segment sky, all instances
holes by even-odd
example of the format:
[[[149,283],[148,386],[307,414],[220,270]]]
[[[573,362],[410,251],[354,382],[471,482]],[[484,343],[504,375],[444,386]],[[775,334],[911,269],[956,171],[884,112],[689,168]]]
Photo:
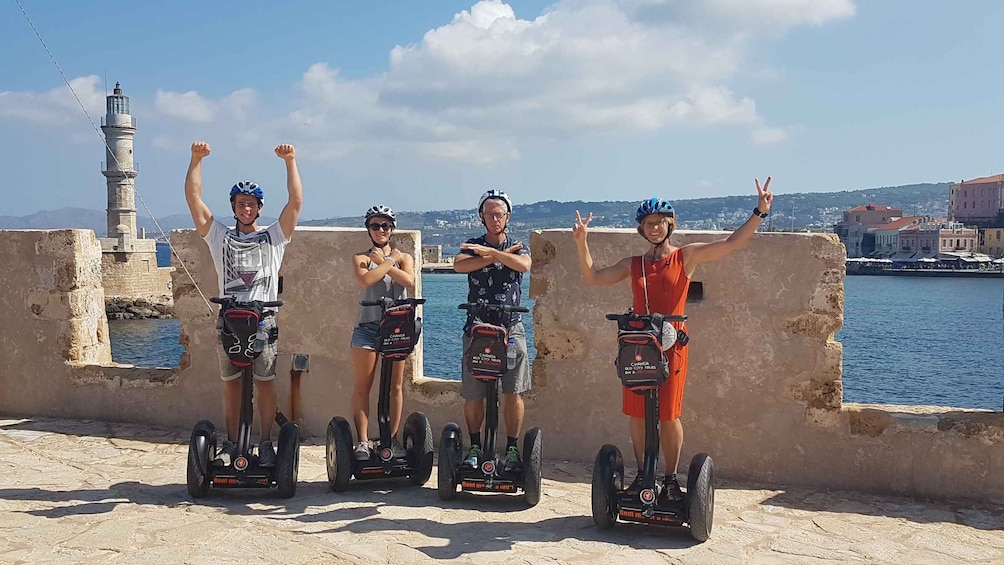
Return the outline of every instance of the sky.
[[[550,200],[639,200],[653,196],[676,199],[755,194],[754,178],[771,176],[774,193],[822,192],[971,178],[1004,172],[999,130],[1004,109],[1004,75],[1001,64],[1004,3],[992,1],[888,0],[526,0],[347,2],[176,1],[172,2],[1,0],[0,15],[0,169],[5,179],[0,214],[18,216],[70,206],[104,210],[103,139],[90,123],[100,126],[106,92],[120,81],[138,124],[134,150],[139,214],[158,217],[186,212],[183,184],[193,140],[209,141],[213,152],[204,163],[205,200],[218,215],[228,215],[227,193],[236,180],[253,179],[266,189],[266,216],[285,203],[285,167],[271,151],[279,143],[294,144],[304,186],[303,220],[358,215],[377,202],[405,211],[472,208],[487,188],[505,189],[517,204]],[[22,6],[86,110],[81,108],[23,14]]]

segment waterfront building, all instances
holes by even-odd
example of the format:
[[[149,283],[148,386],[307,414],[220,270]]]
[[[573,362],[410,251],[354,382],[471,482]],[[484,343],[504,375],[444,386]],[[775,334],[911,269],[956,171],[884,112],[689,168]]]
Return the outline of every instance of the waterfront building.
[[[871,228],[891,222],[902,217],[902,209],[871,203],[856,207],[844,212],[842,220],[833,226],[834,232],[846,249],[847,257],[859,257],[871,255],[876,251],[875,236]]]
[[[949,220],[982,227],[1004,227],[1004,174],[990,176],[964,180],[950,186],[949,207]]]

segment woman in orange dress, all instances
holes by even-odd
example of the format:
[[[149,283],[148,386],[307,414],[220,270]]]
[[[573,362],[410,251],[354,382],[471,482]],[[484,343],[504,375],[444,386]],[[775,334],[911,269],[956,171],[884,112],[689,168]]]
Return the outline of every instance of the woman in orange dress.
[[[749,219],[726,239],[710,242],[698,242],[676,247],[670,243],[670,237],[676,225],[675,211],[668,201],[652,198],[642,202],[637,211],[638,233],[648,241],[650,248],[644,255],[623,258],[612,266],[596,269],[587,245],[587,232],[592,214],[583,219],[577,210],[573,233],[578,252],[580,269],[587,285],[611,285],[630,278],[634,313],[644,314],[684,315],[690,279],[698,265],[720,259],[744,247],[769,212],[773,195],[769,190],[770,176],[762,186],[756,179],[758,202]],[[666,472],[663,493],[670,498],[682,499],[683,495],[676,476],[683,442],[683,430],[680,418],[687,371],[688,345],[678,343],[665,352],[670,362],[669,377],[659,390],[660,448],[665,458]],[[622,412],[630,417],[630,433],[639,470],[635,483],[641,480],[644,443],[644,396],[624,389]],[[674,323],[679,331],[683,323]]]

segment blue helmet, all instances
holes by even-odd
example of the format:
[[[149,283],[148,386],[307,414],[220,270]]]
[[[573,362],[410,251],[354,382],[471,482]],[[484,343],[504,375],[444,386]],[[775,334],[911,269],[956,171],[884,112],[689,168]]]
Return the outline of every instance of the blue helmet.
[[[249,180],[245,180],[237,183],[231,188],[230,197],[231,202],[233,202],[237,194],[244,194],[253,196],[257,198],[262,205],[265,198],[262,189],[255,183]]]
[[[650,198],[641,203],[636,212],[636,222],[640,224],[644,217],[653,214],[661,214],[671,217],[675,217],[675,212],[670,202],[657,198]]]

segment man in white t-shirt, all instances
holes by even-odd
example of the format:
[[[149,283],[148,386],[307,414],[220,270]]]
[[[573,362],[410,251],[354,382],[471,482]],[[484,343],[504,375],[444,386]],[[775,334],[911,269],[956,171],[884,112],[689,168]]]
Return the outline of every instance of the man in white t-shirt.
[[[218,277],[219,297],[232,296],[241,301],[274,301],[278,299],[278,274],[285,248],[292,236],[303,202],[301,182],[296,163],[294,146],[286,144],[277,146],[274,153],[286,163],[288,200],[277,222],[263,229],[258,228],[257,221],[264,203],[264,193],[258,185],[250,181],[240,181],[230,191],[230,201],[236,223],[235,228],[230,228],[215,219],[202,198],[201,161],[212,152],[207,142],[197,141],[191,146],[191,160],[186,178],[185,195],[197,231],[209,247]],[[270,440],[274,416],[277,408],[277,397],[274,385],[278,333],[274,310],[265,310],[263,320],[270,337],[265,348],[255,361],[253,369],[261,437],[259,448],[259,464],[263,466],[275,465],[275,451]],[[240,370],[232,365],[224,351],[221,361],[221,373],[224,384],[224,410],[228,439],[224,441],[218,456],[224,465],[229,465],[236,455],[235,439],[238,433],[241,393]]]

